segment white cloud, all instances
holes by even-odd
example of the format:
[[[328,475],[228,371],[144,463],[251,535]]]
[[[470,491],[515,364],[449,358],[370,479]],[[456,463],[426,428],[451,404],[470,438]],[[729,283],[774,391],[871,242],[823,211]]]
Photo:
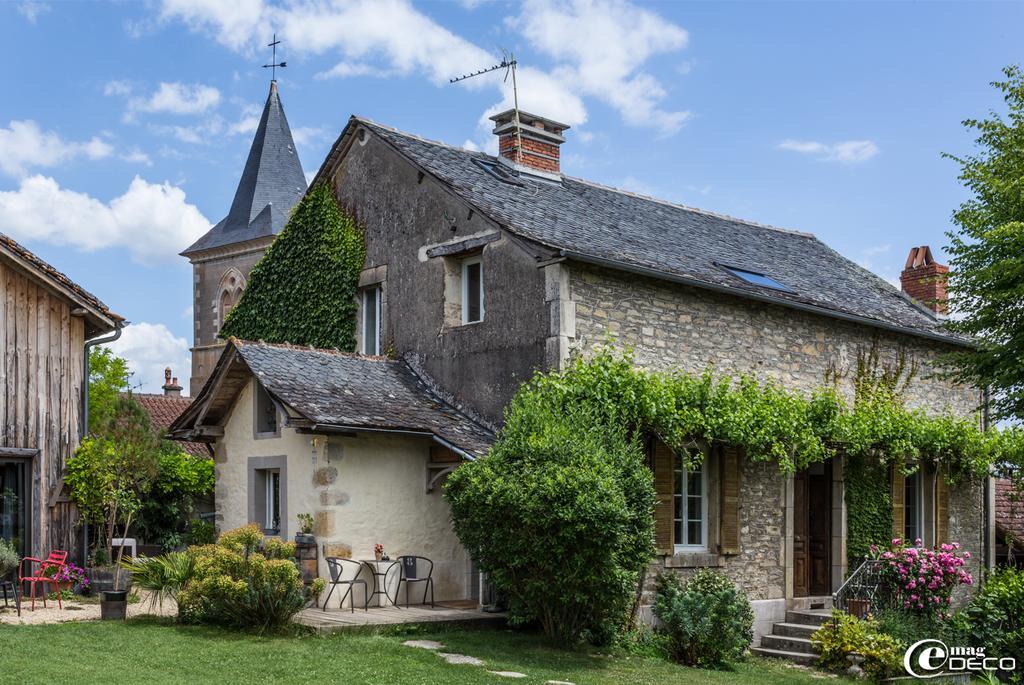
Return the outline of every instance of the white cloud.
[[[90,159],[100,159],[110,156],[113,152],[112,146],[100,138],[94,137],[87,141],[81,142],[67,141],[54,131],[43,131],[35,121],[30,120],[10,121],[8,128],[0,128],[0,172],[16,177],[24,176],[30,167],[51,167],[65,163],[76,157],[86,157]]]
[[[690,112],[663,109],[660,105],[667,95],[665,88],[655,77],[643,71],[644,66],[653,56],[679,51],[688,44],[688,32],[655,13],[622,0],[575,0],[569,3],[546,0],[531,0],[523,6],[521,14],[510,21],[534,47],[560,62],[554,73],[566,87],[571,87],[584,95],[594,97],[614,107],[628,124],[651,126],[667,134],[675,132],[692,116]]]
[[[307,186],[311,184],[319,170],[318,168],[313,170],[309,170],[304,173],[307,185]]]
[[[833,161],[848,164],[852,164],[864,162],[875,156],[881,151],[874,142],[869,140],[852,140],[829,144],[816,141],[803,141],[791,139],[782,140],[777,146],[780,149],[795,152],[812,156],[822,161]]]
[[[146,166],[152,166],[152,161],[148,154],[147,154],[136,147],[121,155],[121,159],[130,163],[142,164]]]
[[[163,0],[159,17],[165,21],[178,20],[213,37],[227,47],[245,54],[275,30],[291,52],[338,55],[342,60],[333,68],[320,74],[320,78],[365,75],[421,75],[440,87],[448,85],[448,78],[501,61],[500,57],[445,28],[403,0],[295,0],[279,6],[258,0],[228,3],[205,0]],[[620,0],[579,0],[566,9],[551,2],[531,2],[510,24],[557,63],[550,72],[528,65],[518,69],[520,107],[577,126],[588,119],[583,97],[593,97],[614,106],[628,123],[655,127],[666,134],[677,130],[690,116],[689,112],[665,109],[660,105],[668,95],[663,85],[643,69],[649,58],[681,49],[687,44],[687,32],[650,11]],[[511,84],[500,71],[461,82],[460,88],[497,91],[502,99],[487,109],[480,119],[481,131],[491,128],[485,117],[512,106]]]
[[[294,142],[298,146],[305,146],[313,144],[323,139],[326,133],[325,127],[317,127],[302,126],[291,129]]]
[[[356,62],[342,61],[330,69],[316,74],[315,79],[343,78],[367,76],[376,77],[387,77],[393,75],[393,71],[379,68],[367,63],[361,62]]]
[[[47,3],[34,0],[27,0],[20,2],[15,6],[17,10],[30,24],[35,24],[39,16],[47,13],[51,11],[52,7]]]
[[[190,84],[161,82],[156,91],[147,97],[135,97],[130,99],[128,103],[129,117],[137,112],[185,115],[201,114],[219,105],[221,97],[219,89],[203,84]],[[105,89],[105,93],[117,82],[110,82]],[[110,94],[118,94],[116,85]]]
[[[103,92],[104,96],[126,96],[132,93],[132,84],[126,80],[113,80],[104,84]]]
[[[177,254],[210,228],[210,224],[194,205],[187,203],[183,189],[168,183],[150,183],[136,176],[125,193],[109,202],[103,202],[83,193],[61,188],[53,178],[36,175],[22,180],[18,189],[0,192],[0,231],[24,242],[42,241],[58,245],[68,245],[86,251],[110,248],[124,248],[139,262],[177,261]]]
[[[162,323],[141,322],[126,326],[120,338],[107,346],[118,356],[126,359],[132,375],[131,381],[133,388],[141,392],[162,393],[161,387],[164,383],[164,369],[170,367],[174,376],[178,377],[179,383],[187,388],[191,365],[188,342],[185,338],[177,337]]]

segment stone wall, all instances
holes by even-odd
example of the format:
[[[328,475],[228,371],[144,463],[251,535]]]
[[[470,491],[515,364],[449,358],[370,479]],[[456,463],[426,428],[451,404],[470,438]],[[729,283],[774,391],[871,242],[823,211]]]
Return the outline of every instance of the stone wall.
[[[826,370],[833,367],[848,375],[840,386],[848,398],[852,398],[852,378],[859,350],[868,350],[876,340],[882,362],[894,362],[900,347],[919,364],[919,371],[907,394],[907,404],[937,413],[947,410],[966,415],[978,408],[980,396],[974,388],[954,385],[936,376],[938,356],[945,350],[942,344],[781,307],[624,273],[574,264],[570,271],[570,293],[576,309],[576,347],[585,351],[604,341],[609,332],[619,344],[634,347],[639,365],[651,368],[679,368],[696,373],[711,368],[722,374],[750,374],[763,379],[771,378],[794,390],[810,391],[822,384]]]
[[[950,411],[966,416],[975,411],[980,395],[974,390],[937,377],[937,358],[944,350],[941,343],[876,330],[799,311],[643,277],[575,263],[567,267],[569,311],[575,311],[569,348],[585,354],[611,337],[618,345],[631,347],[640,366],[655,369],[712,370],[727,375],[751,374],[761,379],[773,379],[788,388],[808,393],[822,384],[827,370],[840,371],[842,393],[851,401],[857,355],[876,344],[882,363],[894,363],[901,351],[918,365],[918,373],[907,393],[908,404],[935,413]],[[744,464],[741,487],[742,554],[733,557],[681,555],[659,558],[649,569],[646,600],[650,600],[656,573],[669,569],[685,574],[698,566],[720,567],[746,591],[759,611],[759,626],[766,626],[785,609],[785,598],[792,598],[792,583],[787,588],[787,508],[786,481],[775,464],[751,464]],[[980,560],[983,547],[982,483],[965,483],[951,490],[949,532]],[[837,522],[834,530],[844,531],[842,520]]]

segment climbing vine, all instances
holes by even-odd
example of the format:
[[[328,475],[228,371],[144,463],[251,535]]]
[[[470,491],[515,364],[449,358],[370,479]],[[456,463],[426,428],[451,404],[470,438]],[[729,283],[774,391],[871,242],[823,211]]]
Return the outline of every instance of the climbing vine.
[[[251,272],[248,286],[237,306],[231,311],[220,332],[220,336],[348,350],[354,350],[356,339],[356,298],[359,274],[365,259],[364,237],[354,219],[342,210],[328,184],[322,183],[314,187],[300,200],[286,226]]]
[[[848,568],[855,569],[858,562],[868,556],[871,544],[885,544],[891,539],[893,526],[891,492],[889,486],[889,471],[885,465],[863,456],[853,456],[846,460],[843,474],[847,515],[847,550]]]
[[[946,465],[951,480],[970,475],[985,476],[993,462],[1024,463],[1024,432],[1016,429],[982,431],[975,420],[947,414],[934,417],[903,405],[895,388],[905,380],[906,370],[885,381],[879,374],[860,373],[858,397],[851,407],[839,393],[835,383],[826,383],[808,396],[785,389],[777,383],[743,376],[735,380],[708,372],[701,374],[641,370],[635,367],[632,353],[602,346],[589,358],[575,357],[563,372],[536,375],[517,395],[506,411],[506,431],[535,431],[538,427],[528,417],[540,406],[586,418],[599,426],[623,427],[634,437],[651,430],[686,459],[696,462],[703,458],[703,451],[681,449],[696,440],[717,441],[743,447],[750,461],[776,461],[783,472],[791,473],[835,456],[838,452],[879,465],[923,461]]]

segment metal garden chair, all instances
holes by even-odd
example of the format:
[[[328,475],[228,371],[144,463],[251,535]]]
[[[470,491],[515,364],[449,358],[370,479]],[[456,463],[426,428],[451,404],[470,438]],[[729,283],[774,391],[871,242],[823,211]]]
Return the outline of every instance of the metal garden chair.
[[[44,609],[46,605],[46,596],[51,584],[56,586],[58,606],[62,609],[60,585],[53,577],[47,575],[46,571],[52,568],[56,573],[67,564],[68,551],[52,551],[45,561],[32,557],[24,557],[20,564],[18,582],[20,587],[25,583],[29,583],[31,588],[31,607],[33,611],[36,597],[36,584],[44,584],[42,598]],[[32,572],[33,563],[39,566],[38,571]],[[28,575],[23,575],[26,563],[28,564]]]
[[[429,589],[431,607],[435,607],[434,596],[434,590],[432,578],[433,562],[429,559],[424,557],[411,555],[398,556],[401,574],[396,592],[396,601],[403,583],[406,583],[406,607],[410,607],[409,596],[409,586],[414,583],[424,583],[423,604],[426,604],[427,593]]]
[[[345,593],[341,597],[339,607],[343,607],[345,599],[351,595],[350,612],[354,613],[355,600],[353,586],[362,585],[364,592],[364,611],[367,610],[367,584],[365,580],[358,578],[363,566],[360,562],[349,559],[334,557],[326,557],[330,578],[328,582],[330,589],[323,605],[323,611],[327,612],[328,602],[335,588],[339,585],[346,585]]]

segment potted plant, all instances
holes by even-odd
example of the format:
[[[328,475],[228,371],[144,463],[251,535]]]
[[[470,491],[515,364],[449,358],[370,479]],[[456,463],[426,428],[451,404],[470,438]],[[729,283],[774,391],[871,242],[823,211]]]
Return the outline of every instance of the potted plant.
[[[112,538],[128,536],[133,523],[158,474],[160,437],[150,426],[148,416],[138,403],[128,395],[118,395],[102,418],[96,422],[95,434],[84,439],[73,457],[68,461],[66,483],[71,487],[71,497],[86,521],[95,525],[98,533],[94,558],[109,563],[113,562],[113,569],[95,568],[90,570],[91,579],[100,591],[101,617],[105,619],[123,619],[126,614],[128,589],[122,589],[121,582],[125,575],[119,566],[124,549],[122,545],[115,561],[112,552]],[[102,582],[112,578],[112,583]]]
[[[384,548],[381,543],[377,543],[374,547],[374,553],[375,559],[379,561],[387,558],[384,552]]]
[[[313,534],[314,526],[314,519],[312,515],[307,513],[302,513],[297,516],[301,530],[295,534],[295,542],[298,544],[315,544],[316,540]]]

